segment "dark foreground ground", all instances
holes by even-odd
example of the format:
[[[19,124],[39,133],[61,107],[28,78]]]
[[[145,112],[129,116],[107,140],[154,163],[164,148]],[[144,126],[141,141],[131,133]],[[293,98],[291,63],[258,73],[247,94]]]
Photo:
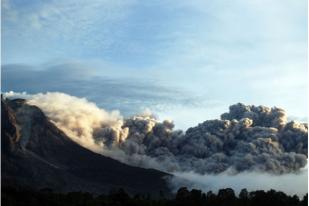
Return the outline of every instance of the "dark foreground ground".
[[[249,192],[244,188],[237,197],[233,190],[228,188],[219,190],[217,194],[211,192],[203,193],[199,190],[194,189],[190,191],[186,188],[180,188],[174,198],[168,200],[162,191],[160,199],[152,199],[151,194],[130,196],[122,188],[116,191],[112,191],[106,195],[104,194],[95,196],[90,193],[81,192],[63,193],[55,193],[51,190],[47,188],[36,191],[28,189],[24,189],[2,188],[1,199],[2,205],[9,206],[89,206],[136,206],[148,206],[152,205],[171,206],[223,206],[259,206],[263,205],[274,206],[303,206],[308,205],[308,194],[301,198],[296,195],[292,196],[287,195],[284,193],[273,190],[265,191],[262,190]]]

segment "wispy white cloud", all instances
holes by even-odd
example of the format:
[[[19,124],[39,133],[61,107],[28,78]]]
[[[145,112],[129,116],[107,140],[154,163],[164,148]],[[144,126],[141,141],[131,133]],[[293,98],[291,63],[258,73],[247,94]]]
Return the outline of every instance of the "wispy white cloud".
[[[184,1],[169,0],[165,1],[101,1],[97,0],[91,1],[27,1],[27,4],[13,0],[3,0],[2,4],[3,28],[3,63],[25,63],[42,67],[40,63],[48,61],[65,62],[69,59],[84,63],[88,66],[81,68],[96,75],[112,75],[119,78],[135,78],[147,81],[149,78],[166,87],[174,87],[191,92],[191,96],[197,96],[204,101],[224,102],[224,108],[236,102],[244,102],[248,104],[261,104],[271,106],[280,106],[286,109],[290,115],[303,117],[308,104],[305,94],[307,90],[307,0],[301,0],[254,0]],[[75,77],[80,75],[77,68]],[[164,115],[169,116],[170,112],[166,111]],[[207,111],[198,114],[207,115]],[[186,106],[185,111],[191,110]]]
[[[248,1],[238,0],[236,1],[194,1],[178,3],[176,7],[193,11],[191,16],[187,15],[189,20],[181,20],[177,31],[171,34],[174,37],[170,46],[161,51],[161,61],[150,69],[161,81],[165,79],[168,84],[186,88],[208,98],[231,103],[240,101],[252,104],[276,105],[281,106],[297,116],[306,113],[308,103],[306,98],[307,84],[307,1],[291,1],[287,0],[281,1]]]
[[[29,61],[29,59],[35,61],[35,57],[27,59],[23,58],[19,59],[27,50],[36,49],[31,51],[32,55],[43,57],[46,59],[43,62],[48,60],[48,58],[67,56],[70,51],[74,53],[73,57],[78,56],[81,52],[86,53],[86,48],[97,49],[108,49],[116,40],[109,37],[115,34],[112,25],[125,18],[130,10],[129,7],[134,4],[134,0],[126,1],[83,1],[30,1],[26,3],[10,0],[5,0],[2,4],[3,30],[4,48],[10,53],[4,57],[4,61],[11,60],[9,61],[20,60]],[[46,53],[46,56],[42,55],[42,51]],[[20,48],[23,53],[19,53]]]

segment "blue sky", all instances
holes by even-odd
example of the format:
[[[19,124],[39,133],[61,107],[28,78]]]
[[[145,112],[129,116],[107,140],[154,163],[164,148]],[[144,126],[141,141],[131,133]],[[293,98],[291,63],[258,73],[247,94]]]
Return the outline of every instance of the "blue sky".
[[[92,0],[88,1],[76,0],[59,1],[19,0],[2,0],[2,91],[11,90],[33,92],[60,91],[79,96],[84,96],[109,109],[118,109],[129,114],[148,107],[161,117],[174,119],[180,127],[187,127],[210,118],[215,118],[226,110],[230,104],[241,102],[251,104],[284,107],[292,117],[303,120],[307,115],[307,16],[307,0],[234,0],[158,1],[112,0]]]

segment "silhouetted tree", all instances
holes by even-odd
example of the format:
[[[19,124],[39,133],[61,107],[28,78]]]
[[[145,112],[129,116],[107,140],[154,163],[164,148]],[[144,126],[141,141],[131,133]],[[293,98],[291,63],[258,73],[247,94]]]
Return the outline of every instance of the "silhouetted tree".
[[[236,197],[233,189],[229,188],[225,188],[227,189],[220,189],[218,193],[217,197],[219,201],[220,205],[224,206],[225,205],[227,204],[225,203],[229,203],[229,205],[234,205],[235,203]]]
[[[176,197],[176,204],[179,205],[187,205],[189,203],[190,193],[186,187],[184,187],[180,188],[177,192]]]
[[[200,190],[192,189],[190,193],[190,201],[192,205],[198,205],[196,206],[202,205],[202,191]]]
[[[308,204],[308,192],[303,198],[301,202],[301,205],[303,206],[307,206]]]
[[[247,190],[247,188],[246,190],[245,188],[241,190],[239,194],[239,198],[245,200],[247,200],[249,196],[249,194]]]
[[[208,191],[206,195],[206,204],[209,205],[215,205],[217,197],[212,191]]]
[[[249,196],[249,192],[248,194],[247,188],[246,190],[245,188],[241,190],[239,194],[239,205],[242,206],[247,206],[248,204]]]
[[[247,189],[242,189],[237,198],[234,192],[231,188],[228,188],[219,190],[217,195],[210,191],[206,193],[206,194],[199,190],[193,189],[190,191],[184,187],[179,189],[174,199],[152,199],[147,195],[136,195],[132,197],[123,189],[115,190],[108,194],[104,194],[97,196],[93,196],[91,193],[83,192],[57,193],[43,190],[35,190],[16,188],[2,188],[1,200],[3,205],[14,206],[84,206],[166,206],[244,206],[259,206],[263,205],[278,206],[303,206],[308,205],[308,193],[303,197],[301,201],[297,195],[290,196],[282,192],[273,190],[266,191],[260,190],[248,193]]]

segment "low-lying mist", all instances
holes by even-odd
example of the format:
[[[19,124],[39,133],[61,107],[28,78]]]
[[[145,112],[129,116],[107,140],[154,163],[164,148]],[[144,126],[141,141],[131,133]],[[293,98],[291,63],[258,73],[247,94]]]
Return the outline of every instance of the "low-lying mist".
[[[301,197],[307,193],[308,183],[308,170],[306,166],[305,168],[300,171],[296,173],[292,173],[279,175],[273,175],[268,173],[254,172],[245,172],[239,173],[235,175],[231,175],[226,172],[214,175],[209,175],[207,174],[203,175],[192,172],[179,172],[173,173],[174,177],[168,180],[172,189],[175,193],[180,187],[186,187],[190,189],[199,189],[206,192],[212,190],[215,194],[219,189],[226,188],[233,188],[236,194],[240,193],[241,189],[245,188],[249,191],[263,190],[266,191],[272,189],[279,191],[283,191],[288,194],[291,195],[297,194]]]

